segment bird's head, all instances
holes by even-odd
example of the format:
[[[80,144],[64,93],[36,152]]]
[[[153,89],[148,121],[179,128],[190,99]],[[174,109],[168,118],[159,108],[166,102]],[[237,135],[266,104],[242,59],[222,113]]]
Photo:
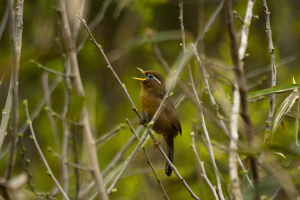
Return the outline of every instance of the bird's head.
[[[132,77],[135,79],[140,81],[142,86],[143,91],[144,90],[147,90],[148,92],[152,92],[150,91],[157,93],[157,92],[161,93],[161,92],[165,93],[165,83],[164,78],[161,73],[160,73],[156,71],[151,70],[145,71],[139,68],[138,68],[145,76],[145,78],[138,78]]]

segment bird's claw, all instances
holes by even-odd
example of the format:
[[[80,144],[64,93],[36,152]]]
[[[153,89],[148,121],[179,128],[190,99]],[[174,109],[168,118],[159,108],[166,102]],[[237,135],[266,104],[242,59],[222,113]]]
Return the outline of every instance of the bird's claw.
[[[140,122],[139,125],[142,125],[146,123],[146,121],[143,117],[141,120],[140,118]]]

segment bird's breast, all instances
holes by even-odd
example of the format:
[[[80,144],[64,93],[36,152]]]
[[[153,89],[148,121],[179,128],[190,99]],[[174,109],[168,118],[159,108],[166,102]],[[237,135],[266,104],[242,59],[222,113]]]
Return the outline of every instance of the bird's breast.
[[[141,93],[142,111],[143,117],[146,121],[148,123],[151,121],[158,108],[161,103],[162,100],[158,98],[145,94]],[[156,133],[164,135],[169,134],[173,135],[177,135],[178,132],[174,126],[173,126],[166,113],[163,109],[162,111],[155,123],[153,127],[153,129]]]

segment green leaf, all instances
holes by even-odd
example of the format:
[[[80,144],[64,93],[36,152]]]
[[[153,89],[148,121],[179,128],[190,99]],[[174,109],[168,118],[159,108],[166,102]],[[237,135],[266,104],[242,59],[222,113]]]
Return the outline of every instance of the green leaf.
[[[254,92],[248,93],[247,97],[248,101],[249,102],[253,102],[261,100],[263,100],[265,95],[281,93],[285,93],[286,92],[291,91],[297,88],[300,88],[300,84],[290,84],[292,85],[275,86],[277,87],[269,88],[265,89]],[[233,98],[230,98],[229,101],[232,102],[233,100]]]
[[[271,88],[265,89],[259,91],[253,92],[248,94],[248,99],[249,99],[262,96],[270,94],[284,93],[285,92],[293,90],[300,87],[300,84],[290,84],[292,85],[287,85],[279,86]]]
[[[275,114],[272,126],[271,141],[272,142],[274,134],[277,128],[285,115],[289,112],[291,108],[294,104],[296,100],[297,98],[298,100],[299,95],[298,91],[295,89],[282,103],[277,110],[276,114]]]

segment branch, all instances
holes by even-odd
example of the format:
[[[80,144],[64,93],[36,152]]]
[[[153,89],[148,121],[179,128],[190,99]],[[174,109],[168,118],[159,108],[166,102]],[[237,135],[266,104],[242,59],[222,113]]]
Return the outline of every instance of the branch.
[[[191,132],[192,143],[191,147],[195,154],[197,160],[201,168],[202,173],[201,175],[205,180],[211,189],[214,195],[216,200],[220,199],[219,198],[218,193],[217,195],[216,190],[213,186],[208,178],[204,167],[204,163],[201,161],[199,156],[195,148],[195,136],[194,132]]]
[[[70,73],[72,77],[72,81],[74,86],[74,89],[78,97],[84,97],[85,95],[80,76],[79,71],[76,52],[71,33],[70,28],[68,21],[67,16],[65,5],[65,0],[57,0],[57,7],[58,17],[60,22],[63,39],[66,47],[70,65]],[[90,165],[90,167],[93,171],[92,175],[95,181],[98,192],[99,198],[103,200],[108,200],[109,198],[106,192],[106,190],[103,182],[103,178],[101,174],[97,155],[96,146],[92,133],[91,128],[89,123],[88,112],[85,104],[84,104],[81,115],[81,120],[83,127],[82,131],[83,131],[84,140],[86,148],[87,148]]]
[[[122,123],[118,125],[110,131],[102,135],[102,136],[95,140],[96,144],[97,144],[110,137],[124,129],[128,127],[123,123]]]
[[[27,122],[29,125],[33,140],[42,159],[48,171],[47,172],[61,192],[66,199],[69,200],[68,196],[67,195],[58,182],[52,172],[50,167],[47,162],[38,143],[33,129],[32,122],[30,119],[30,117],[28,111],[28,106],[27,100],[24,100],[24,107],[26,114],[27,118]]]
[[[145,146],[142,147],[146,157],[148,161],[148,163],[156,178],[156,179],[158,182],[164,194],[165,199],[169,200],[169,198],[163,186],[161,181],[156,172],[154,168],[147,152],[145,148]],[[127,119],[126,118],[127,123],[130,127],[130,129],[133,133],[134,135],[139,141],[140,143],[140,139],[132,126],[129,120]]]
[[[74,168],[84,171],[91,172],[92,170],[86,167],[78,165],[77,163],[73,163],[66,160],[66,158],[64,158],[57,153],[53,151],[50,147],[48,147],[48,151],[57,158],[65,164]]]
[[[43,96],[42,97],[32,113],[31,114],[31,120],[34,121],[44,106],[45,103],[50,96]],[[56,78],[51,84],[49,90],[50,95],[53,94],[52,93],[56,88],[61,81],[63,79],[60,77],[56,77]],[[19,130],[19,133],[24,133],[27,129],[30,126],[25,122],[21,127]]]
[[[77,59],[77,56],[75,48],[73,41],[67,16],[65,4],[65,0],[56,0],[58,18],[60,22],[60,24],[62,35],[64,42],[66,48],[71,70],[70,75],[73,77],[72,80],[76,94],[79,96],[85,96],[85,95],[81,80],[79,70]]]
[[[199,99],[194,83],[191,69],[189,63],[187,63],[187,65],[189,76],[190,85],[192,89],[198,104],[200,107],[200,112],[202,127],[204,130],[205,131],[206,130],[207,135],[205,134],[207,137],[206,137],[209,143],[210,149],[208,149],[213,166],[217,181],[217,187],[220,193],[220,198],[221,200],[225,200],[222,190],[222,188],[220,178],[217,167],[215,162],[211,145],[208,134],[206,128],[203,112],[202,108],[202,104]],[[183,0],[180,0],[179,10],[180,12],[180,25],[181,29],[182,45],[183,50],[185,55],[188,53],[185,44],[185,32],[183,22]],[[195,45],[193,44],[191,44],[193,53],[195,53],[196,49]]]
[[[198,42],[203,38],[205,34],[209,29],[215,20],[217,16],[220,12],[223,6],[224,2],[224,0],[220,0],[220,3],[218,5],[216,9],[211,16],[208,21],[205,25],[204,30],[198,34],[198,35],[194,43],[197,47]]]
[[[233,96],[234,100],[232,110],[231,120],[230,123],[231,135],[229,147],[229,170],[230,178],[232,186],[232,191],[234,196],[236,200],[241,200],[243,199],[240,188],[240,183],[237,170],[237,160],[236,160],[238,156],[237,152],[238,148],[237,146],[238,140],[238,119],[239,113],[240,99],[240,95],[238,91],[238,88],[237,81],[235,81],[234,86]]]
[[[245,123],[246,134],[249,147],[252,148],[254,147],[254,132],[252,122],[249,113],[249,108],[247,100],[247,93],[248,91],[244,74],[244,71],[241,62],[239,58],[238,50],[239,50],[236,34],[234,19],[232,8],[232,1],[230,0],[225,0],[225,15],[231,42],[231,46],[230,47],[232,60],[235,74],[239,89],[239,91],[241,99],[242,110],[241,111],[241,115]],[[256,188],[258,186],[259,182],[259,175],[257,163],[256,159],[254,155],[253,154],[250,158],[252,172]]]
[[[266,24],[266,32],[268,40],[269,46],[270,55],[271,61],[271,74],[272,78],[271,83],[271,87],[275,87],[276,85],[276,74],[275,55],[275,50],[273,44],[272,37],[272,33],[270,23],[270,17],[269,19],[270,13],[267,6],[266,0],[262,0],[264,10],[265,14]],[[268,142],[269,140],[270,133],[272,122],[273,117],[275,109],[275,94],[271,94],[270,97],[270,105],[268,117],[268,121],[267,125],[264,139],[264,143]]]
[[[13,171],[15,162],[14,160],[16,148],[17,136],[19,123],[19,119],[18,96],[18,89],[19,73],[18,75],[19,69],[21,52],[22,44],[23,20],[23,8],[24,0],[18,0],[16,6],[17,13],[14,12],[14,4],[13,0],[9,1],[10,17],[10,21],[9,21],[12,39],[13,45],[13,54],[12,77],[12,90],[11,88],[12,96],[12,125],[11,140],[12,142],[10,154],[8,162],[7,174],[6,175],[6,180],[9,180],[11,178]]]
[[[32,60],[30,61],[38,67],[46,71],[60,76],[72,78],[71,76],[66,74],[52,69],[42,65],[34,60]]]
[[[103,3],[101,8],[97,14],[97,15],[94,19],[90,24],[89,26],[88,26],[90,30],[93,30],[102,20],[107,9],[109,5],[112,1],[113,0],[105,0]],[[89,35],[88,33],[84,32],[83,36],[80,38],[82,38],[80,43],[77,48],[77,52],[78,52],[82,49],[85,42]],[[82,16],[82,14],[79,15]]]
[[[5,12],[2,19],[0,26],[0,40],[1,42],[2,35],[5,29],[5,27],[7,23],[9,16],[9,2],[5,10]]]
[[[60,140],[58,135],[57,126],[55,121],[53,117],[50,112],[47,112],[47,115],[51,125],[52,130],[54,137],[54,139],[57,151],[59,152],[61,151]],[[47,107],[51,108],[51,100],[50,96],[51,96],[49,87],[48,82],[48,73],[46,72],[43,73],[42,82],[44,92],[45,100],[46,98],[46,103]]]
[[[52,110],[51,108],[47,107],[45,107],[44,110],[46,110],[48,112],[54,117],[61,120],[61,121],[69,123],[76,126],[83,126],[83,124],[79,122],[75,121],[65,118]]]

